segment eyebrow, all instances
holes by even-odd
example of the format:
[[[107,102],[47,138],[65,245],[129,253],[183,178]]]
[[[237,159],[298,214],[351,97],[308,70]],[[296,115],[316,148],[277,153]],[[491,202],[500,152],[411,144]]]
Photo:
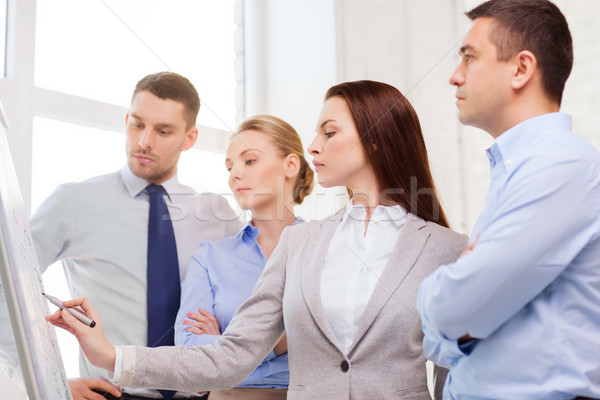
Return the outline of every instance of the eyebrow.
[[[166,123],[159,123],[154,125],[164,128],[175,128],[176,126],[177,125]],[[144,121],[144,119],[140,116],[134,113],[129,114],[134,118],[141,121]]]
[[[261,153],[263,152],[257,149],[249,148],[240,153],[240,155],[244,155],[246,153],[250,151],[253,151]]]
[[[263,152],[257,149],[249,148],[239,153],[239,156],[243,156],[246,153],[250,151],[259,152],[257,153],[261,153]],[[230,158],[226,158],[224,163],[231,162],[231,160]]]
[[[461,55],[465,53],[464,52],[468,50],[475,51],[475,48],[471,45],[467,44],[467,45],[462,46],[459,51],[460,56]]]
[[[324,127],[327,123],[332,122],[337,122],[337,121],[333,119],[329,119],[320,124],[319,128],[320,128]]]

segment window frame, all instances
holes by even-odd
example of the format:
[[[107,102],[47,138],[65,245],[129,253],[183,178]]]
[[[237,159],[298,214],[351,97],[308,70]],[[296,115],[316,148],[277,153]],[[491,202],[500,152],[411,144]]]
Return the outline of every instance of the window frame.
[[[6,62],[6,77],[0,80],[0,101],[5,110],[9,125],[7,137],[14,161],[25,209],[29,211],[31,207],[32,177],[33,119],[37,116],[103,129],[124,134],[127,108],[34,86],[36,10],[36,0],[7,0]],[[243,118],[245,106],[244,91],[244,25],[243,0],[235,0],[233,19],[237,26],[233,42],[234,50],[236,55],[235,68],[237,87],[235,96],[236,118],[237,123]],[[199,133],[195,148],[224,154],[230,134],[228,131],[198,124]]]

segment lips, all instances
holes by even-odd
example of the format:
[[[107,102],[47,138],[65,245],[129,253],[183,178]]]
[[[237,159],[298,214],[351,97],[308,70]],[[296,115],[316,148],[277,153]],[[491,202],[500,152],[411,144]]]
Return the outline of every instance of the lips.
[[[133,157],[138,163],[147,165],[150,164],[154,163],[155,161],[154,159],[148,156],[140,154],[134,154]]]
[[[315,160],[313,160],[313,164],[315,168],[316,172],[317,171],[322,167],[325,165]]]
[[[236,188],[234,192],[237,195],[243,194],[249,191],[251,189],[247,188]]]

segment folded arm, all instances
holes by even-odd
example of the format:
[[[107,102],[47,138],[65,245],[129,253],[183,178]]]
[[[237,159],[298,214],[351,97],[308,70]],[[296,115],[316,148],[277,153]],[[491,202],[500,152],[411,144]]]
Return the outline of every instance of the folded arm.
[[[589,220],[594,211],[594,197],[589,191],[585,176],[577,162],[567,162],[542,169],[528,178],[506,187],[505,193],[497,200],[498,206],[480,236],[478,242],[472,251],[452,264],[441,267],[422,282],[418,296],[418,308],[422,318],[425,336],[424,347],[428,358],[447,366],[465,353],[458,346],[457,340],[466,335],[481,339],[486,338],[543,291],[569,264],[580,250],[593,238],[596,222]]]

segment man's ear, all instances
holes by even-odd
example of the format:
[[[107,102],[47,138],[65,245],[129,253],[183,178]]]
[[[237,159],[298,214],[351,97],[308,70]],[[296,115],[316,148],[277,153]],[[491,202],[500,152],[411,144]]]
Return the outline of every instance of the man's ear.
[[[521,51],[513,57],[513,62],[515,67],[512,79],[512,85],[513,89],[518,90],[526,86],[532,79],[538,70],[537,65],[537,60],[534,54],[528,50]]]
[[[187,133],[187,134],[182,151],[184,151],[190,149],[195,143],[197,139],[198,135],[198,131],[196,127],[194,125],[194,127],[190,129]]]
[[[292,178],[297,176],[299,172],[301,163],[298,155],[291,153],[286,156],[284,160],[285,174],[286,178]]]

